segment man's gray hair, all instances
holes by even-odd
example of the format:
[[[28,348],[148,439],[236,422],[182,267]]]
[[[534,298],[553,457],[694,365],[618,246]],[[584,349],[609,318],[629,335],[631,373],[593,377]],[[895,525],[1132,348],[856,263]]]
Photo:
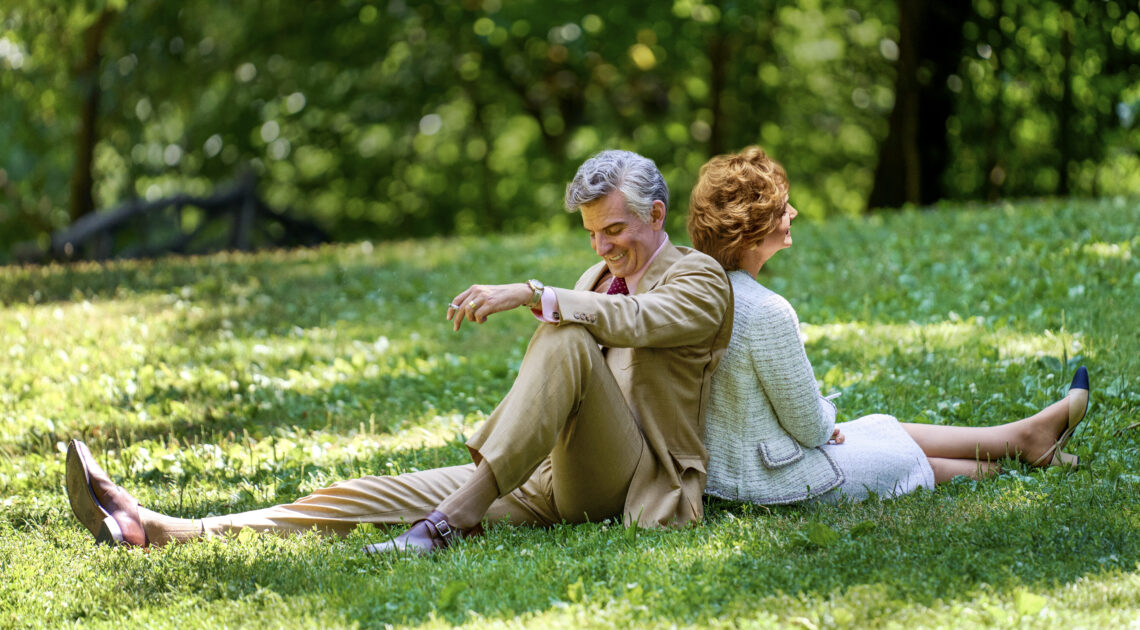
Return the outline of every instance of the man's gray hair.
[[[576,212],[581,206],[594,202],[617,190],[623,194],[628,209],[646,222],[650,222],[653,202],[660,199],[668,208],[668,190],[663,177],[653,161],[633,152],[620,150],[608,150],[596,154],[580,166],[574,178],[567,186],[564,200],[567,211]]]

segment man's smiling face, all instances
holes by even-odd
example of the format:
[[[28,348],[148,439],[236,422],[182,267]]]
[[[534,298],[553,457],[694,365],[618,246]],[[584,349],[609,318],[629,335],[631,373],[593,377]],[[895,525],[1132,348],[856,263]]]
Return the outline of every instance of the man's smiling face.
[[[600,199],[580,207],[583,225],[590,235],[591,245],[597,254],[604,259],[609,270],[614,276],[625,278],[640,270],[660,246],[664,238],[663,228],[665,211],[663,203],[655,201],[650,222],[644,221],[626,207],[624,195],[619,191],[614,191]]]

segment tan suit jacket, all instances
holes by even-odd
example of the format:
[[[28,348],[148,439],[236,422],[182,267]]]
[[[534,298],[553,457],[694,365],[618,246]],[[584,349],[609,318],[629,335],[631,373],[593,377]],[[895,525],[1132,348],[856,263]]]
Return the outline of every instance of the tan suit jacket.
[[[591,292],[606,272],[602,262],[583,273],[573,291],[556,289],[562,325],[575,324],[587,327],[600,345],[607,347],[606,361],[642,431],[648,446],[638,463],[626,500],[625,517],[643,526],[682,525],[701,520],[703,513],[702,501],[708,455],[702,443],[705,408],[708,402],[711,377],[731,338],[733,308],[731,287],[721,266],[712,258],[694,249],[666,244],[649,266],[632,296],[609,296]]]

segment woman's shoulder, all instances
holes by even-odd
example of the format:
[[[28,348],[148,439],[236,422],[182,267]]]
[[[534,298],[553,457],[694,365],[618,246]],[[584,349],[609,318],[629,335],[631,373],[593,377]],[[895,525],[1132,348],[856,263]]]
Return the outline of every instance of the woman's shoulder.
[[[734,271],[729,274],[734,293],[734,300],[736,305],[735,314],[737,318],[744,317],[758,320],[787,319],[796,320],[796,314],[794,309],[784,297],[759,283],[746,272],[740,271]]]

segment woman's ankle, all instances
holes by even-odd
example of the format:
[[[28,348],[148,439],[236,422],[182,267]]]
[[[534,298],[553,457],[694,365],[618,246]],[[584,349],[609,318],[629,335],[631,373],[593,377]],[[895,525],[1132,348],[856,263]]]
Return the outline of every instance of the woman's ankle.
[[[139,514],[149,542],[153,546],[161,546],[173,541],[183,541],[201,537],[203,533],[203,522],[199,519],[184,519],[169,516],[140,507]]]

